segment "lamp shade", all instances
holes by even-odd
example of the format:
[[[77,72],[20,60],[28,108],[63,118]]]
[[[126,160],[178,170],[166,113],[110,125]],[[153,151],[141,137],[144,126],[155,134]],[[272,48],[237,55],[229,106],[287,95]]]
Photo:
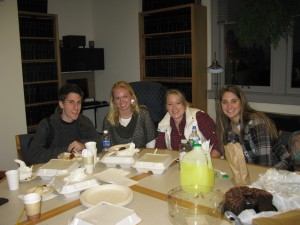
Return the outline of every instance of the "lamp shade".
[[[222,73],[224,70],[225,69],[221,66],[220,65],[218,61],[216,59],[216,53],[214,53],[214,59],[211,65],[207,68],[207,72],[210,73]]]

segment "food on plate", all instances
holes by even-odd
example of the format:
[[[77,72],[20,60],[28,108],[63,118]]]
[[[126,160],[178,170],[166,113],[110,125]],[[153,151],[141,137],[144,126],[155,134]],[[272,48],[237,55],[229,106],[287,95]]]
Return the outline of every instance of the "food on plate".
[[[130,144],[119,144],[121,145],[116,145],[109,148],[108,150],[109,152],[113,152],[129,149],[130,148]]]
[[[40,186],[36,186],[28,190],[28,193],[38,193],[42,196],[50,193],[54,190],[49,186],[45,185],[38,185]]]
[[[228,190],[225,194],[225,211],[230,211],[234,213],[235,215],[239,215],[243,210],[248,209],[254,209],[257,213],[263,211],[273,211],[273,207],[272,202],[273,197],[272,194],[264,190],[256,188],[251,188],[247,186],[237,186],[239,187],[234,187]]]
[[[81,155],[77,153],[71,153],[66,152],[59,154],[58,159],[70,160],[81,159]]]

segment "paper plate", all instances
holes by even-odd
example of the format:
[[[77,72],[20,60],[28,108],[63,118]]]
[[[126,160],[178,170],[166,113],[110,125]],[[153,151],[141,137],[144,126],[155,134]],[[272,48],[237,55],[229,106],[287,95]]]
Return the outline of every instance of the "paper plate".
[[[20,180],[20,182],[28,182],[33,180],[37,178],[37,175],[35,174],[31,174],[33,175],[23,180]]]
[[[27,193],[38,193],[42,196],[52,193],[54,191],[52,187],[51,186],[43,185],[37,185],[39,186],[35,186],[27,190]]]
[[[126,205],[131,202],[133,198],[133,194],[132,190],[128,187],[114,184],[108,184],[104,185],[100,185],[100,186],[88,189],[81,194],[80,197],[80,203],[86,207],[92,207],[96,205],[97,203],[102,202],[107,202],[118,206],[122,206]]]
[[[115,145],[109,148],[108,151],[110,152],[114,152],[127,149],[130,148],[130,144],[121,144],[119,145]]]

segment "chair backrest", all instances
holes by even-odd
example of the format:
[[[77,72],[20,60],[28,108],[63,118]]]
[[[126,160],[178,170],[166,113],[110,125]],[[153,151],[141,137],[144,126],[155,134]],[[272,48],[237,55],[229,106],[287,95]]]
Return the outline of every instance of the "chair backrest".
[[[16,144],[18,156],[19,159],[22,160],[28,165],[28,163],[27,154],[29,145],[35,134],[36,133],[30,133],[28,134],[24,134],[16,135],[15,138],[16,140]]]
[[[156,82],[144,81],[139,81],[135,82],[131,82],[130,84],[132,87],[137,97],[139,104],[147,106],[149,112],[155,124],[157,125],[161,120],[164,116],[166,112],[165,103],[165,96],[167,89],[166,87],[161,84]]]

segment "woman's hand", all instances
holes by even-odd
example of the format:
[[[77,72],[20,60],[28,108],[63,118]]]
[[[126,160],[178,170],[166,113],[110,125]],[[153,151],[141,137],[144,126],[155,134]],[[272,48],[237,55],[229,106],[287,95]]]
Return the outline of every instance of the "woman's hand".
[[[213,149],[212,149],[210,154],[212,158],[220,158],[221,156],[221,155],[217,150]]]

